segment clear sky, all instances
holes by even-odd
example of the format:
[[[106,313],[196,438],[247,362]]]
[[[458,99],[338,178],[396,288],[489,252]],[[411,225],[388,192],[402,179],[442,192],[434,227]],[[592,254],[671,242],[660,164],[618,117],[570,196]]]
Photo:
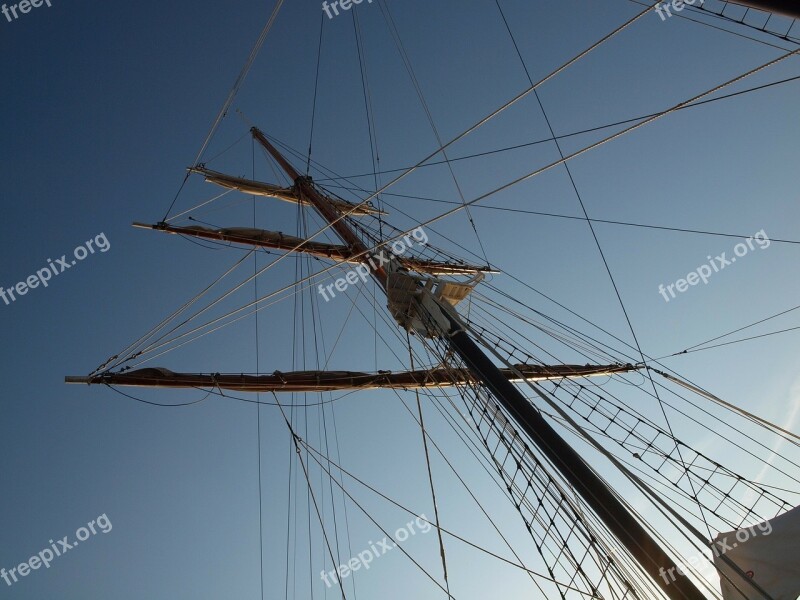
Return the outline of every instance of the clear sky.
[[[0,579],[0,598],[27,600],[260,598],[262,549],[266,598],[285,597],[288,487],[294,489],[289,597],[340,597],[318,578],[325,552],[316,528],[309,576],[306,486],[295,470],[289,486],[290,440],[278,409],[261,406],[261,449],[257,444],[257,406],[215,397],[185,409],[147,406],[100,387],[65,386],[63,376],[86,374],[185,303],[241,257],[241,250],[203,248],[182,239],[129,227],[132,222],[161,220],[273,6],[272,1],[115,2],[52,0],[10,21],[0,14],[0,201],[0,284],[6,291],[91,240],[95,251],[8,305],[0,299],[0,370],[0,568],[11,569],[104,514],[111,526],[10,586]],[[588,214],[594,218],[792,240],[800,240],[800,80],[675,113],[570,162]],[[309,141],[320,19],[324,20],[312,157],[341,175],[373,172],[351,13],[327,19],[316,2],[287,2],[227,118],[204,156],[210,167],[249,177],[254,165],[258,179],[277,181],[267,163],[244,136],[252,123],[305,154]],[[742,240],[598,223],[595,230],[640,343],[647,355],[660,358],[799,304],[798,244],[757,245],[736,263],[666,302],[659,292]],[[775,58],[799,45],[694,13],[692,17],[769,43],[763,43],[675,16],[663,21],[654,12],[540,88],[540,98],[558,136],[664,110]],[[448,140],[529,86],[493,1],[407,0],[389,5],[440,136]],[[477,205],[471,211],[490,262],[631,343],[631,334],[586,222],[491,210]],[[419,430],[394,394],[363,392],[334,402],[342,464],[417,511],[432,515]],[[718,395],[793,430],[800,401],[799,333],[788,333],[665,360],[670,367]],[[146,364],[187,371],[244,372],[317,368],[316,356],[297,342],[319,328],[330,351],[351,307],[339,297],[321,308],[323,322],[300,329],[291,300],[258,313],[259,360],[257,365],[253,317]],[[357,6],[382,170],[413,165],[438,147],[376,1]],[[629,0],[502,1],[531,77],[539,79],[643,9]],[[467,201],[559,158],[551,143],[452,163]],[[475,551],[453,543],[447,547],[456,598],[519,597],[531,582]],[[540,109],[531,96],[451,148],[452,158],[550,137]],[[583,214],[564,170],[557,168],[487,199],[485,205],[577,216]],[[444,596],[396,550],[356,577],[359,598],[438,598]],[[357,315],[336,347],[329,369],[398,369],[398,360],[376,340],[368,321]],[[443,524],[498,551],[504,550],[437,456]],[[422,168],[390,191],[458,202],[459,198],[445,166]],[[431,242],[461,254],[441,233],[480,255],[479,243],[463,211],[431,227]],[[392,224],[407,229],[452,207],[426,200],[393,197]],[[218,226],[252,226],[252,201],[230,197],[203,218]],[[297,234],[297,210],[275,200],[259,200],[259,226]],[[726,89],[727,93],[800,75],[800,58],[795,56]],[[353,555],[384,536],[351,505],[350,540]],[[409,550],[438,576],[438,546],[433,532],[411,538]],[[258,280],[261,295],[291,283],[300,265],[292,258]],[[500,273],[491,283],[558,318],[567,316]],[[217,190],[194,177],[176,202],[174,214],[213,197]],[[358,491],[386,529],[397,530],[410,518]],[[506,503],[470,460],[457,457],[489,504]],[[133,396],[174,403],[201,399],[200,391],[153,394],[133,390]],[[735,337],[799,326],[797,311]],[[620,128],[569,137],[562,148],[571,153]],[[513,510],[497,509],[521,548],[529,544]],[[319,408],[296,415],[319,442]],[[432,417],[445,446],[458,453],[458,442]],[[259,455],[261,460],[263,545],[259,544]],[[254,297],[251,284],[234,300],[241,305]],[[768,27],[784,31],[790,23],[773,20]],[[361,177],[358,185],[374,188],[373,177]]]

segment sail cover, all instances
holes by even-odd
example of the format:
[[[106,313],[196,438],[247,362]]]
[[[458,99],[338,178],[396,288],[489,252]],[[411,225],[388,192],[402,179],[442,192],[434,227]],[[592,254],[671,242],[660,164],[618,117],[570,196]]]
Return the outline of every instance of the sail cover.
[[[721,575],[721,589],[724,600],[763,600],[764,596],[725,562],[723,556],[735,563],[745,574],[774,600],[796,600],[800,594],[800,506],[795,508],[769,521],[744,529],[718,535],[714,542],[714,562]]]

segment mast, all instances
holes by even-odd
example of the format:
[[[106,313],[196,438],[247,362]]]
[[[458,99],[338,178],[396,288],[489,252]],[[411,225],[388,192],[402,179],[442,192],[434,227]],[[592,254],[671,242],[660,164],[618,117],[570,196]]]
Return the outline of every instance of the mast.
[[[273,157],[293,181],[298,192],[311,203],[331,227],[348,246],[355,255],[362,255],[362,263],[367,264],[373,277],[386,289],[387,273],[381,264],[374,268],[369,262],[368,248],[345,221],[341,213],[335,209],[325,197],[317,191],[311,182],[311,178],[302,176],[294,168],[270,143],[261,131],[254,127],[250,129],[253,136]]]
[[[586,462],[547,422],[531,402],[519,391],[471,338],[452,309],[425,289],[421,301],[414,301],[415,306],[426,320],[434,324],[439,333],[438,337],[463,360],[474,377],[489,389],[515,422],[530,438],[561,474],[574,488],[666,596],[672,600],[707,600],[705,596],[688,577],[680,577],[672,582],[665,581],[660,573],[680,568]],[[295,183],[296,188],[301,192],[356,254],[362,256],[366,265],[369,249],[353,231],[340,213],[334,209],[314,187],[310,178],[301,176],[255,126],[251,131],[254,137],[273,157]],[[381,267],[376,269],[369,265],[374,277],[387,292],[388,284],[387,272]]]

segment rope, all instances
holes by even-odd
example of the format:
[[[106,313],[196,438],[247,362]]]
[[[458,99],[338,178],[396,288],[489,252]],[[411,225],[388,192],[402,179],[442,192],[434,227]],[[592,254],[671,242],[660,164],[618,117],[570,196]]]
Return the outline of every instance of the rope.
[[[576,423],[568,414],[544,393],[539,387],[529,380],[525,380],[525,384],[529,387],[563,419],[598,451],[610,461],[632,483],[651,500],[654,505],[662,514],[666,511],[671,515],[673,519],[682,525],[683,529],[679,530],[687,540],[691,540],[690,533],[695,539],[696,544],[705,544],[707,540],[702,533],[692,526],[686,519],[625,466],[583,428]],[[493,354],[510,368],[516,368],[501,356],[474,331],[471,331],[472,335]],[[761,590],[755,582],[748,580],[746,581],[768,600],[773,600]],[[740,569],[730,560],[726,560],[726,564],[744,576]],[[609,486],[610,490],[624,503],[629,504],[614,489]],[[522,377],[518,371],[517,375]]]
[[[596,143],[586,147],[562,159],[526,175],[503,186],[502,187],[487,193],[467,203],[467,205],[474,204],[493,194],[498,192],[526,179],[530,178],[581,154],[623,135],[637,128],[688,105],[700,99],[749,76],[763,69],[773,65],[787,58],[800,52],[800,48],[762,65],[742,75],[735,78],[689,100],[679,104],[669,109],[656,114],[652,117],[644,121],[606,138]],[[421,224],[424,226],[439,220],[466,207],[463,205],[448,211]],[[303,245],[330,227],[333,224],[328,224],[310,238],[297,246],[294,250],[298,249]],[[262,272],[283,259],[283,256],[263,269]],[[233,314],[248,307],[246,306],[228,314]],[[402,237],[402,233],[387,241]],[[340,217],[337,221],[347,216],[349,212]],[[329,270],[332,266],[322,271],[323,272]],[[277,294],[280,290],[269,296]],[[381,191],[375,193],[372,197]],[[231,293],[237,289],[236,287]],[[218,301],[222,301],[221,297]],[[262,300],[261,298],[256,304]]]
[[[170,408],[173,407],[184,407],[198,404],[207,399],[212,392],[210,391],[202,398],[194,401],[175,404],[171,404],[159,403],[138,398],[121,391],[109,384],[103,384],[107,387],[118,394],[141,403],[153,406]]]
[[[448,576],[445,548],[440,527],[440,523],[438,507],[433,479],[426,432],[424,422],[419,390],[415,388],[416,401],[419,419],[419,424],[422,436],[423,445],[430,488],[434,511],[435,525],[437,529],[440,553],[442,563],[446,592],[449,598],[451,598]],[[415,370],[414,360],[409,332],[406,331],[407,344],[409,352],[410,366],[411,370]]]
[[[696,408],[725,427],[729,427],[738,434],[733,437],[723,433],[717,428],[702,422],[669,402],[663,401],[667,406],[709,432],[746,453],[756,460],[774,469],[778,472],[796,482],[800,482],[798,479],[760,456],[745,448],[734,440],[740,437],[745,437],[766,451],[772,453],[772,449],[747,433],[733,426],[729,420],[724,420],[705,409],[693,403],[688,399],[678,394],[671,388],[664,386],[659,386]],[[517,336],[530,343],[535,343],[520,332],[518,327],[507,323],[500,318],[498,324],[508,328],[508,333],[499,332],[494,333],[498,339],[506,339]],[[518,318],[524,323],[535,326],[535,323],[516,313],[503,308],[498,304],[487,300],[492,307]],[[641,417],[642,416],[634,407],[626,403],[606,389],[605,393],[620,403],[624,405],[627,410]],[[545,362],[536,357],[531,357],[531,360],[525,362]],[[496,310],[493,312],[485,311],[490,317],[496,318]],[[643,393],[653,396],[653,394],[642,388]],[[485,336],[486,330],[481,326],[481,334]],[[471,326],[476,326],[474,322],[468,321]],[[607,360],[614,361],[613,355]],[[563,327],[559,322],[553,322]],[[547,353],[555,359],[556,357],[549,353]]]
[[[352,502],[381,530],[387,537],[391,537],[391,534],[381,527],[379,523],[375,520],[363,506],[350,495],[339,482],[315,455],[317,455],[328,463],[333,465],[341,472],[349,474],[345,471],[336,463],[330,460],[330,457],[323,455],[311,446],[301,437],[297,434],[284,414],[284,420],[289,430],[305,472],[306,468],[299,449],[301,444],[306,450],[307,456],[313,459],[318,465]],[[396,547],[402,551],[422,572],[442,590],[446,591],[427,570],[408,553],[400,544],[396,543]],[[343,586],[340,587],[344,599],[344,591]],[[330,553],[330,546],[328,546],[329,551]],[[331,552],[331,559],[333,560]],[[275,398],[277,402],[276,394]]]
[[[503,562],[526,572],[588,597],[594,596],[570,585],[556,580],[549,576],[535,571],[501,556],[444,528],[440,528],[442,532],[467,545]],[[416,513],[405,506],[397,502],[342,467],[336,463],[332,463],[336,469],[393,505],[413,516],[418,517]],[[340,483],[333,479],[351,501],[356,504],[373,523],[380,528],[380,526]],[[322,456],[319,452],[301,439],[300,443],[310,452],[309,454],[321,468],[330,474],[315,455]],[[447,591],[411,557],[406,552],[399,544],[397,547],[424,572],[441,590]],[[422,519],[434,527],[437,525],[426,519]],[[382,532],[386,533],[381,527]]]
[[[318,45],[318,53],[317,57],[314,90],[312,105],[312,112],[310,132],[309,136],[308,155],[306,169],[306,175],[309,175],[312,152],[312,146],[314,131],[316,108],[319,82],[319,78],[321,59],[321,51],[323,39],[323,31],[325,19],[324,15],[320,14],[320,19],[321,17]]]
[[[745,326],[738,328],[726,333],[689,347],[682,351],[669,356],[674,356],[686,353],[709,343],[739,332],[754,326],[765,322],[798,309],[800,309],[800,305],[796,306],[762,319],[756,321]],[[765,334],[769,336],[773,334]],[[789,329],[782,331],[788,331]]]
[[[588,221],[592,223],[600,223],[678,232],[743,239],[747,239],[753,235],[735,234],[664,226],[602,219],[552,213],[505,207],[491,206],[480,204],[477,208],[557,218],[584,221]],[[433,198],[416,196],[402,195],[404,197],[454,205],[460,204],[459,202]],[[800,244],[800,240],[794,240],[770,238],[771,242],[791,244]],[[397,194],[385,193],[391,196],[400,196]]]
[[[221,122],[225,117],[259,52],[265,41],[267,36],[285,0],[277,0],[269,19],[263,29],[242,69],[217,116],[196,157],[192,164],[193,166],[198,164]],[[179,196],[189,177],[188,171],[176,195],[164,216],[162,221],[166,221]]]
[[[669,380],[678,384],[687,389],[705,397],[725,407],[750,419],[755,421],[769,429],[773,429],[797,441],[800,441],[800,436],[789,431],[771,422],[761,418],[732,404],[727,402],[712,394],[698,387],[662,371],[648,367],[647,368]]]
[[[487,151],[462,156],[448,159],[452,162],[481,157],[498,153],[550,142],[556,140],[560,140],[645,119],[657,115],[657,112],[645,115],[560,135],[555,137],[545,138],[531,142],[509,146]],[[678,110],[691,108],[742,95],[774,86],[800,80],[800,75],[769,83],[708,99],[692,103],[682,107]],[[327,181],[343,180],[362,177],[371,177],[373,172],[355,175],[316,179],[316,183]],[[413,167],[403,167],[379,172],[378,174],[387,174],[406,170]],[[447,161],[431,161],[419,166],[421,168],[443,164]],[[401,195],[386,193],[392,195],[403,197]]]
[[[548,74],[531,87],[525,90],[477,122],[421,160],[415,165],[382,187],[364,201],[365,203],[403,179],[436,155],[479,128],[498,115],[527,96],[533,91],[583,58],[607,41],[611,39],[651,11],[649,7],[633,17],[593,44],[589,47]],[[465,207],[472,203],[466,203]]]
[[[410,60],[388,5],[383,0],[379,4],[383,15],[408,74],[411,80],[429,124],[438,144],[443,147],[443,142],[436,124]],[[489,265],[489,259],[469,207],[465,206],[465,213],[472,228],[486,264]],[[448,157],[447,152],[443,149],[442,154],[462,204],[467,202],[460,184]]]
[[[241,258],[231,267],[199,293],[163,320],[150,331],[131,344],[121,352],[110,358],[102,365],[89,374],[93,375],[108,367],[109,370],[118,366],[137,356],[142,354],[144,350],[139,351],[129,357],[119,361],[109,367],[110,363],[116,360],[121,356],[126,356],[137,348],[178,316],[207,293],[218,283],[242,264],[246,260],[250,253],[247,253]]]
[[[698,348],[690,350],[686,350],[667,356],[661,357],[661,359],[707,350],[752,340],[797,330],[800,329],[800,326],[798,326],[749,337],[713,345],[702,348]]]
[[[285,423],[288,429],[305,477],[309,494],[319,521],[326,547],[332,562],[336,562],[333,554],[323,522],[322,516],[313,491],[307,467],[301,453],[299,444],[302,440],[295,432],[289,420],[286,416],[285,412],[276,395],[272,393],[279,407]],[[346,600],[343,584],[340,588],[342,600]],[[309,537],[310,535],[310,526],[309,528]],[[309,547],[309,552],[311,551],[311,547]]]
[[[447,457],[433,438],[426,432],[425,434],[427,438],[476,504],[516,559],[522,565],[522,559],[515,550],[501,530],[475,495],[472,490]],[[458,438],[462,442],[503,494],[508,494],[507,489],[500,484],[486,466],[481,462],[480,458],[468,443],[475,443],[465,439],[462,433],[464,429],[454,425],[452,417],[442,406],[438,398],[428,390],[424,390],[426,394],[432,400],[437,411],[453,430]],[[395,389],[396,395],[411,416],[419,426],[420,422]],[[545,592],[533,576],[529,573],[531,580],[541,593],[545,596]],[[455,407],[449,395],[448,396],[451,406]],[[456,408],[457,414],[461,414]]]
[[[466,203],[466,206],[470,206],[522,182],[526,181],[596,148],[623,136],[628,133],[672,113],[689,104],[703,98],[765,69],[775,65],[793,56],[800,54],[800,47],[751,70],[694,97],[661,112],[652,117],[587,146],[573,153],[507,183],[495,189],[485,193]],[[465,206],[459,206],[421,223],[421,227],[436,222],[462,210]]]
[[[576,184],[570,168],[565,159],[564,153],[559,142],[555,141],[557,150],[577,199],[613,288],[637,349],[643,362],[646,360],[628,312],[609,264],[588,214],[585,204]],[[514,47],[528,79],[532,86],[532,79],[501,6],[499,0],[494,0],[500,13]],[[700,508],[702,517],[711,538],[711,528],[706,520],[692,480],[688,475],[689,471],[681,453],[680,446],[676,446],[679,459],[692,489],[693,494]],[[673,439],[675,438],[670,421],[655,384],[651,378],[651,384],[669,432]],[[538,91],[533,92],[552,137],[556,137],[553,127],[541,101]]]
[[[368,135],[370,146],[370,157],[372,165],[373,177],[375,189],[379,187],[380,156],[378,148],[377,130],[374,119],[374,111],[372,107],[372,96],[368,81],[366,61],[362,34],[357,10],[351,10],[359,68],[361,79]],[[378,214],[379,229],[382,238],[383,214]],[[381,198],[377,196],[377,207],[381,209]]]

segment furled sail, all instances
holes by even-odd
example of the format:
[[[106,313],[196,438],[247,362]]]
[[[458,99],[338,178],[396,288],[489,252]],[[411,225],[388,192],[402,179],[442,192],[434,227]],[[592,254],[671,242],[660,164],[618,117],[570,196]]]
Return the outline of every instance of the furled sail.
[[[318,371],[276,372],[269,375],[177,373],[163,368],[145,368],[121,373],[104,373],[90,377],[74,376],[65,378],[67,383],[102,384],[140,387],[215,388],[243,392],[319,392],[343,390],[389,388],[404,389],[453,386],[477,381],[467,369],[439,368],[397,372],[386,371],[375,373],[344,371]],[[609,375],[638,370],[638,366],[627,364],[603,365],[542,365],[520,364],[513,369],[501,370],[510,381],[522,381],[518,374],[525,380],[536,381]]]
[[[239,227],[220,228],[214,229],[201,226],[175,226],[164,223],[150,225],[134,222],[134,227],[199,238],[304,253],[341,262],[357,264],[365,262],[369,257],[360,256],[345,245],[331,244],[304,239],[279,232],[253,228]],[[407,269],[432,275],[473,275],[477,273],[496,273],[497,271],[487,267],[470,265],[457,262],[444,262],[411,256],[404,256],[396,259]]]
[[[714,562],[721,575],[721,589],[724,600],[762,600],[766,597],[776,600],[796,600],[800,594],[800,569],[797,558],[800,553],[800,506],[764,523],[726,533],[720,533],[714,541]],[[737,566],[756,586],[748,581],[729,564],[726,558]],[[767,597],[758,588],[767,593]]]
[[[203,175],[207,181],[229,189],[234,189],[249,194],[276,198],[281,200],[298,204],[310,205],[309,201],[300,194],[294,187],[288,188],[253,180],[232,176],[206,168],[202,166],[189,168],[189,171]],[[330,204],[340,212],[356,216],[387,214],[368,203],[361,205],[356,205],[340,199],[326,197]]]

